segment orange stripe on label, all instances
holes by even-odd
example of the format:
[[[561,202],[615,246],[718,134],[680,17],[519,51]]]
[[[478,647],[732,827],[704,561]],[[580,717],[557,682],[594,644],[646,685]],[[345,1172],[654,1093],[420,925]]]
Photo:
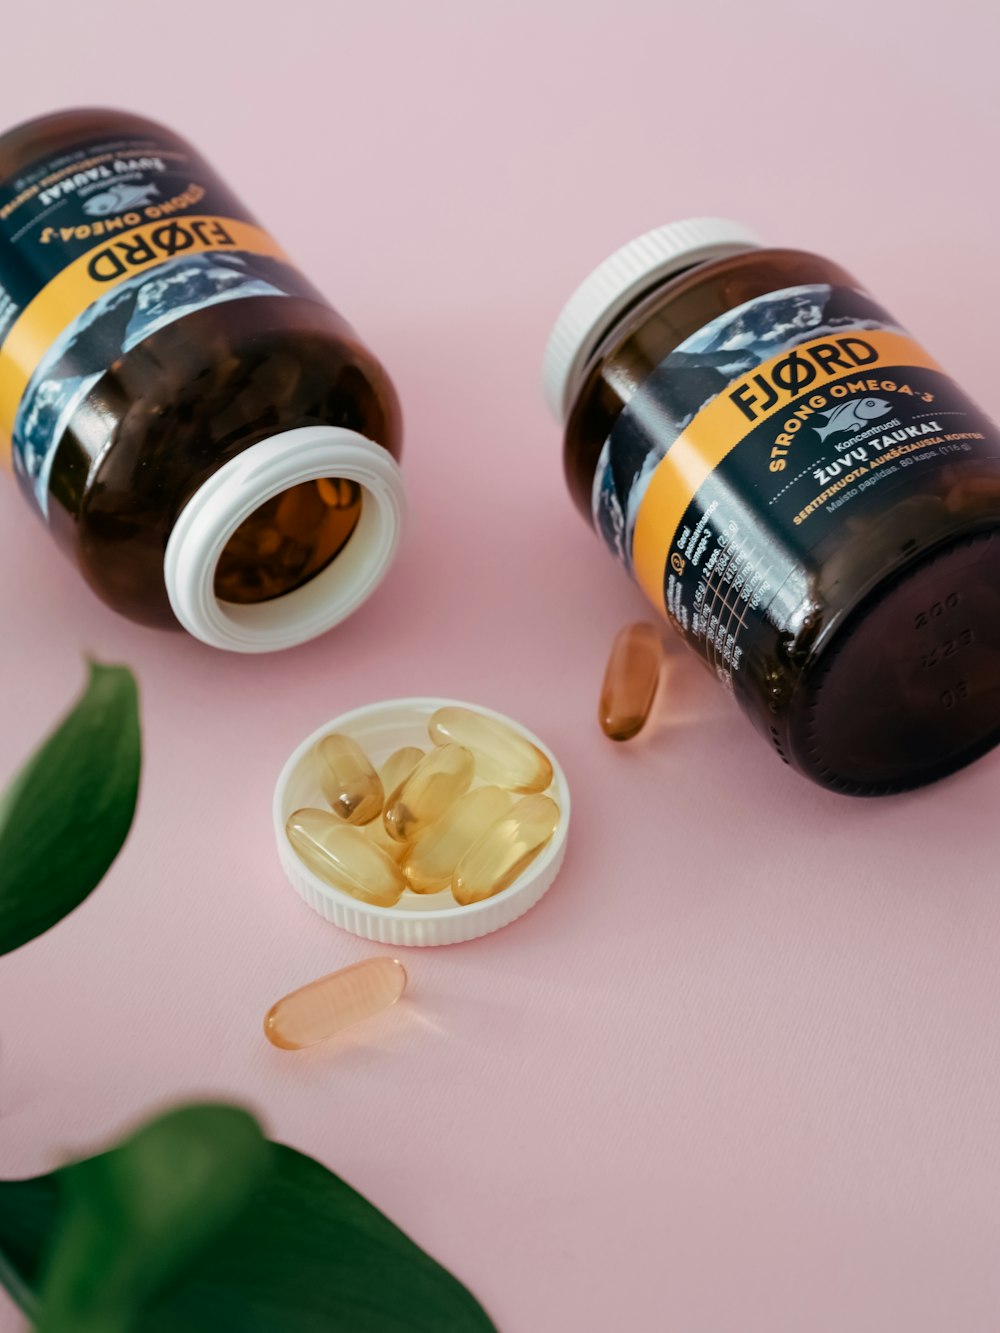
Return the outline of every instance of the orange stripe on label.
[[[722,460],[762,423],[776,418],[775,435],[782,433],[785,422],[783,415],[810,403],[816,411],[835,407],[846,395],[831,395],[831,387],[855,380],[866,381],[886,366],[909,366],[940,370],[940,366],[910,337],[895,332],[846,329],[841,333],[811,340],[762,364],[736,381],[703,408],[672,445],[655,470],[638,510],[633,539],[633,568],[638,582],[654,605],[664,610],[664,578],[667,561],[685,513],[699,490]],[[867,355],[859,344],[869,347],[876,355],[843,371],[834,362],[839,351],[842,365],[854,355]],[[796,449],[792,443],[787,456],[792,467]]]
[[[0,457],[9,457],[11,437],[19,405],[31,377],[57,338],[102,296],[135,275],[149,271],[173,259],[213,251],[242,251],[287,260],[287,256],[267,232],[252,224],[228,218],[184,215],[144,225],[104,241],[74,260],[41,290],[15,320],[0,349]]]

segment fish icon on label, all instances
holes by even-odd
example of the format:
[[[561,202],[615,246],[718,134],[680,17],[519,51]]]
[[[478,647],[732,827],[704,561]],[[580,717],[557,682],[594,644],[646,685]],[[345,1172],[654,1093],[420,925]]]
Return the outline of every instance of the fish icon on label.
[[[144,185],[119,183],[102,192],[91,197],[83,205],[83,211],[91,217],[102,217],[129,210],[147,203],[160,192],[155,184]]]
[[[828,435],[842,431],[859,431],[869,422],[877,419],[893,409],[891,404],[884,399],[871,397],[860,399],[853,399],[841,403],[831,410],[817,413],[826,419],[827,425],[814,427],[821,440],[825,439]]]

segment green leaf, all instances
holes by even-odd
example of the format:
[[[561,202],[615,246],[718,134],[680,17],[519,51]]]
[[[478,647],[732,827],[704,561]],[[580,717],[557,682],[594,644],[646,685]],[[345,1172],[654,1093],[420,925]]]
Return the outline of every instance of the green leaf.
[[[493,1324],[472,1295],[373,1206],[315,1160],[277,1144],[276,1170],[248,1211],[204,1256],[187,1281],[142,1324],[145,1333],[316,1333],[495,1333]]]
[[[33,1319],[37,1311],[36,1291],[48,1238],[53,1232],[58,1218],[58,1186],[56,1174],[25,1180],[0,1183],[0,1283],[27,1316]]]
[[[200,1233],[197,1256],[173,1234],[191,1237],[190,1222],[183,1222],[184,1208],[164,1212],[155,1195],[165,1187],[157,1171],[138,1168],[136,1155],[159,1120],[114,1152],[55,1174],[60,1183],[58,1210],[53,1204],[52,1176],[25,1182],[0,1183],[0,1278],[10,1289],[9,1274],[20,1284],[24,1308],[39,1289],[39,1226],[20,1227],[27,1201],[38,1219],[47,1213],[59,1236],[43,1277],[41,1333],[72,1329],[74,1333],[114,1333],[140,1327],[143,1333],[403,1333],[496,1333],[493,1324],[469,1292],[361,1196],[316,1161],[282,1145],[270,1145],[266,1174],[252,1183],[242,1210],[226,1224],[214,1226],[214,1239]],[[107,1284],[145,1304],[128,1324],[121,1299],[100,1324],[92,1317]],[[132,1154],[128,1172],[106,1164],[128,1148]],[[50,1302],[58,1289],[64,1302],[54,1323]],[[144,1219],[147,1209],[162,1218],[152,1231]],[[153,1267],[153,1279],[144,1286],[137,1277]],[[90,1303],[83,1312],[66,1297]],[[224,1108],[199,1107],[201,1116]],[[96,1175],[84,1169],[106,1162]],[[214,1150],[225,1156],[225,1144],[215,1143]],[[215,1207],[205,1197],[200,1207]],[[99,1238],[86,1239],[92,1227]],[[205,1174],[206,1192],[214,1188]],[[186,1202],[195,1207],[194,1191]]]
[[[138,794],[141,748],[136,681],[128,668],[91,663],[88,686],[71,712],[24,766],[0,800],[0,954],[10,952],[49,929],[81,903],[100,882],[120,850],[130,828]]]
[[[271,1148],[252,1116],[234,1107],[205,1105],[178,1109],[143,1127],[115,1149],[64,1169],[60,1183],[61,1208],[58,1231],[40,1283],[37,1333],[122,1333],[132,1327],[135,1318],[205,1246],[234,1221],[269,1171]]]

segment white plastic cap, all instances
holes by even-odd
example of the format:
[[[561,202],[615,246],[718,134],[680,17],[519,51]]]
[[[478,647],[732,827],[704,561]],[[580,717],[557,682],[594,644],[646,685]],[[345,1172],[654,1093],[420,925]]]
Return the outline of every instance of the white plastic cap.
[[[322,634],[351,614],[372,592],[386,574],[398,549],[405,513],[405,499],[400,469],[388,451],[355,431],[319,425],[287,431],[254,444],[214,472],[182,509],[165,549],[164,574],[170,604],[181,626],[208,645],[240,652],[266,652],[292,647]],[[254,604],[227,603],[217,597],[214,587],[216,564],[232,534],[263,503],[295,485],[328,476],[356,481],[363,490],[360,518],[346,545],[329,565],[301,587],[281,597]]]
[[[486,935],[518,919],[541,899],[554,882],[565,854],[570,815],[570,794],[564,772],[546,745],[520,724],[489,709],[449,699],[415,697],[374,703],[333,719],[304,740],[289,758],[277,781],[273,803],[274,830],[280,863],[292,887],[315,912],[344,930],[373,941],[401,946],[434,946],[463,942]],[[494,897],[467,905],[457,905],[449,892],[424,896],[407,891],[394,908],[366,904],[327,884],[298,858],[284,830],[289,816],[302,807],[328,808],[321,794],[314,758],[316,742],[333,731],[353,737],[378,768],[399,747],[431,748],[427,725],[436,709],[448,706],[466,707],[507,725],[539,747],[551,761],[554,775],[549,793],[560,807],[560,822],[550,841],[514,883]]]
[[[618,317],[640,293],[684,268],[764,244],[754,233],[738,222],[713,218],[697,218],[670,223],[649,232],[626,244],[595,269],[576,290],[557,319],[546,348],[543,375],[544,392],[549,409],[561,424],[567,417],[583,370],[590,355]]]

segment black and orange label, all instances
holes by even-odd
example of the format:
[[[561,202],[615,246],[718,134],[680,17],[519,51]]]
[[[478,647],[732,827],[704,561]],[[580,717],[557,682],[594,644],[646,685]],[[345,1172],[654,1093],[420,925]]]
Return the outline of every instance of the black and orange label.
[[[182,142],[164,132],[164,141],[138,136],[82,143],[0,184],[0,457],[11,454],[15,472],[44,515],[47,511],[49,478],[55,454],[77,407],[110,367],[152,332],[200,307],[252,296],[318,296],[267,232],[256,224],[211,169]]]
[[[72,261],[47,284],[11,324],[0,349],[5,370],[0,381],[0,438],[12,442],[18,410],[30,381],[59,337],[122,283],[178,258],[239,251],[249,255],[286,258],[268,233],[253,224],[225,218],[198,216],[169,221],[148,223],[111,240]]]
[[[909,494],[919,496],[935,470],[986,456],[1000,459],[1000,433],[925,351],[863,293],[817,285],[770,293],[718,318],[668,355],[639,388],[616,423],[601,455],[594,484],[594,516],[598,529],[647,594],[729,685],[734,683],[775,598],[797,604],[808,599],[808,575],[818,548],[848,539],[852,521],[876,522],[883,507]]]

